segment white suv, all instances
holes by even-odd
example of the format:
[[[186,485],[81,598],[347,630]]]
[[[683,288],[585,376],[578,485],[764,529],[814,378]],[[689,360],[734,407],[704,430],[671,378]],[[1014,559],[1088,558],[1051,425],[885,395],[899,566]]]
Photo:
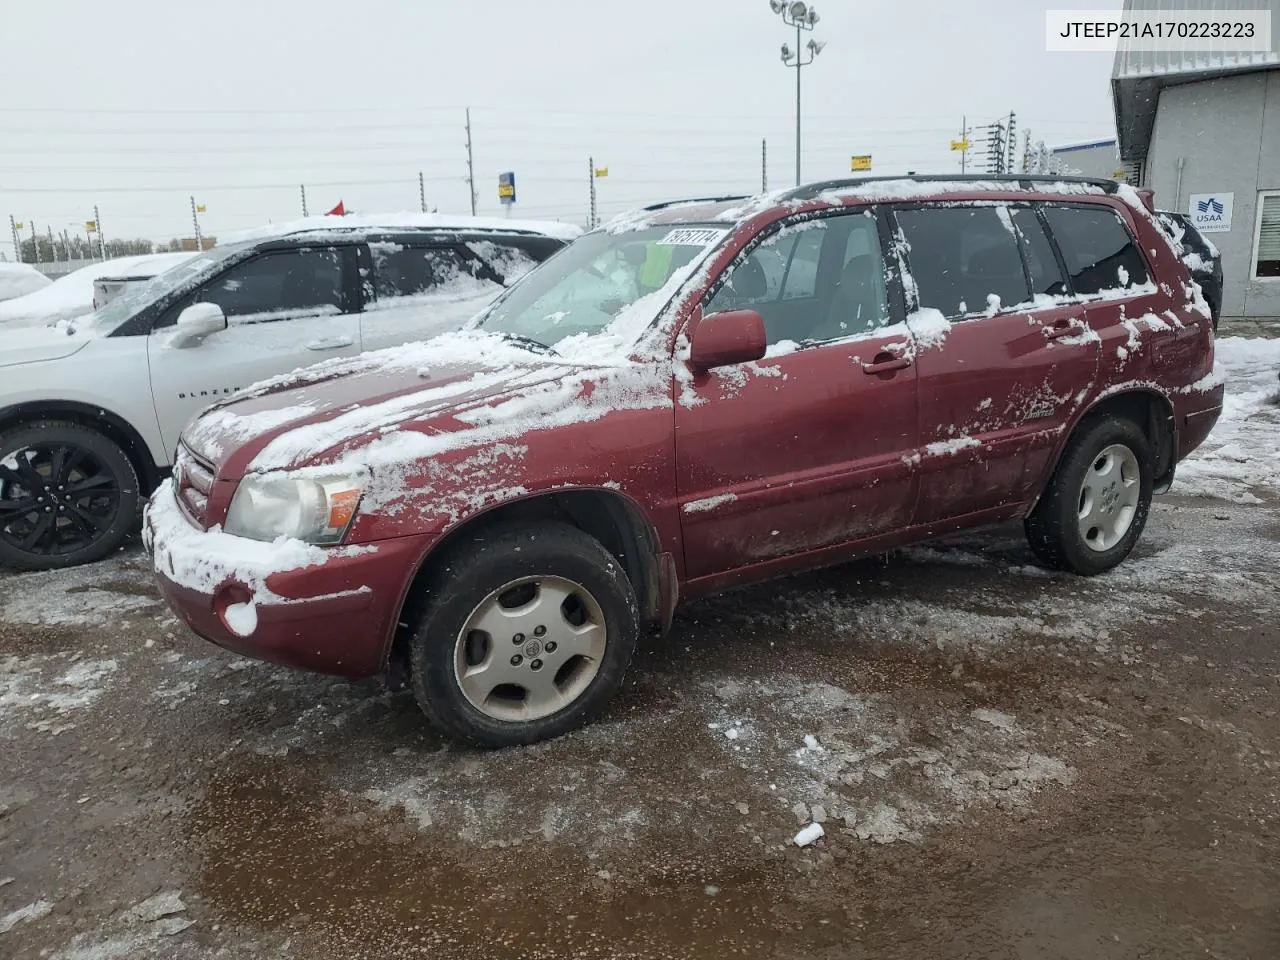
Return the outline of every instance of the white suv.
[[[68,566],[99,559],[121,543],[137,521],[138,503],[166,474],[182,427],[207,404],[262,379],[321,361],[420,339],[461,325],[491,301],[508,283],[570,242],[581,231],[568,225],[412,215],[389,218],[349,218],[283,229],[199,254],[87,316],[54,327],[0,331],[0,565],[32,570]]]

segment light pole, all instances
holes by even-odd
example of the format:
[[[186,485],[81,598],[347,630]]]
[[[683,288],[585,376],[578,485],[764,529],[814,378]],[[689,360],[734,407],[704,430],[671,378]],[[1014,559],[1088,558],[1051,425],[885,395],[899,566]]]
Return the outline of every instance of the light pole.
[[[812,30],[820,18],[814,7],[800,0],[770,0],[771,10],[782,17],[785,24],[796,28],[796,48],[794,52],[786,42],[781,46],[781,58],[785,65],[796,69],[796,186],[801,183],[801,74],[803,66],[810,65],[826,44],[811,38],[802,49],[801,40],[803,30]],[[806,47],[810,53],[808,59],[803,59],[803,51]]]

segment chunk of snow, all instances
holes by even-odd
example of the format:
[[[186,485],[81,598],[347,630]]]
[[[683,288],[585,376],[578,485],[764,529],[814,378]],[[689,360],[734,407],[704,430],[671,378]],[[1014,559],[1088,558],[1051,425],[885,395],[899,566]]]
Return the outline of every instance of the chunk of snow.
[[[804,744],[807,749],[813,751],[820,751],[823,749],[815,736],[811,734],[806,734],[803,739]]]
[[[737,500],[737,495],[730,492],[709,497],[690,501],[684,504],[682,508],[684,513],[691,514],[713,511],[720,506]]]
[[[256,629],[258,624],[257,607],[252,599],[246,602],[230,604],[224,612],[224,619],[228,628],[238,636],[243,637],[250,637]]]
[[[981,446],[981,441],[968,435],[927,444],[925,448],[927,455],[934,456],[954,455],[965,449]]]
[[[932,308],[920,308],[907,316],[907,325],[919,349],[942,346],[951,329],[951,323],[939,310]]]
[[[7,933],[20,923],[40,919],[48,915],[52,911],[53,903],[47,900],[41,899],[11,912],[0,918],[0,934]]]
[[[793,843],[798,847],[806,847],[812,844],[825,835],[825,831],[823,827],[820,823],[815,822],[809,824],[798,832],[793,839]]]

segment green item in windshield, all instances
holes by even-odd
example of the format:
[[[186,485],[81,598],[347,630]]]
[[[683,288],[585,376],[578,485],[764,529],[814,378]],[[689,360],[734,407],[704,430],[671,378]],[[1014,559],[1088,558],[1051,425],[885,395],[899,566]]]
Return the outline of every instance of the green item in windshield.
[[[672,271],[672,261],[674,246],[649,243],[646,249],[646,258],[639,271],[638,280],[639,285],[649,291],[657,290],[666,282]]]

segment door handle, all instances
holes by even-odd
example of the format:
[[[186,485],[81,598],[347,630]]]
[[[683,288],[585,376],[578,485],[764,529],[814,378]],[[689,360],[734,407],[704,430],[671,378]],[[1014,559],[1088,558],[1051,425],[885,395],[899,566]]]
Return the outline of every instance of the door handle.
[[[1051,326],[1041,326],[1046,340],[1055,340],[1083,333],[1087,326],[1081,317],[1070,319],[1060,319]]]
[[[910,358],[896,355],[887,351],[878,352],[870,363],[861,363],[864,373],[872,375],[891,372],[909,367],[912,362]]]
[[[353,345],[353,341],[350,337],[344,336],[337,336],[326,338],[319,338],[306,343],[307,349],[319,351],[344,348]]]

